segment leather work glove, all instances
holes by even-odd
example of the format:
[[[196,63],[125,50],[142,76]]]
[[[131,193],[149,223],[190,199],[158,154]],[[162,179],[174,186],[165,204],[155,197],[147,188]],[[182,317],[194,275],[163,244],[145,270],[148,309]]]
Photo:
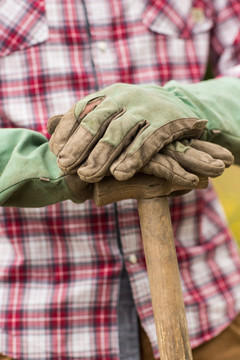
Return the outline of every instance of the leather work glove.
[[[170,81],[164,87],[116,84],[81,100],[66,114],[53,117],[49,120],[48,129],[52,135],[50,146],[52,150],[58,157],[58,164],[65,173],[77,172],[82,180],[90,182],[97,182],[110,170],[114,177],[119,180],[125,180],[131,177],[148,163],[152,157],[164,147],[174,141],[183,138],[198,138],[217,143],[229,149],[235,156],[235,163],[238,163],[240,144],[240,104],[239,100],[240,86],[240,80],[232,78],[222,78],[194,84],[181,85],[174,81]],[[196,120],[206,118],[210,121],[201,120]]]
[[[186,140],[177,141],[170,144],[165,147],[158,153],[152,157],[152,158],[140,171],[144,173],[158,177],[164,178],[173,184],[181,186],[186,186],[195,187],[199,182],[199,176],[208,177],[216,177],[222,174],[226,167],[228,167],[233,163],[234,159],[231,153],[226,149],[218,145],[195,139],[190,140],[184,139]]]
[[[48,131],[52,136],[49,143],[52,150],[58,158],[58,165],[66,173],[76,172],[77,167],[81,179],[88,182],[96,182],[102,179],[110,170],[114,177],[120,180],[125,180],[131,177],[145,165],[151,158],[155,154],[166,145],[178,139],[191,137],[198,138],[202,136],[207,120],[199,120],[193,110],[174,95],[170,94],[163,88],[155,86],[145,86],[122,84],[115,84],[103,90],[88,96],[76,104],[63,116],[55,116],[49,120]],[[86,112],[86,107],[92,107],[90,111]]]
[[[70,199],[74,202],[79,203],[84,201],[88,198],[92,198],[92,184],[87,184],[81,180],[77,175],[66,175],[61,172],[57,164],[56,158],[49,148],[47,139],[41,134],[37,132],[25,129],[0,129],[0,156],[1,160],[0,165],[0,206],[7,206],[30,207],[39,207],[48,205]]]
[[[235,123],[239,118],[239,79],[223,78],[203,82],[198,84],[184,85],[171,81],[162,88],[158,87],[121,84],[114,85],[100,92],[90,95],[76,104],[66,115],[50,118],[48,128],[53,135],[50,141],[50,147],[58,157],[58,164],[65,173],[74,172],[78,167],[78,174],[82,180],[93,182],[99,181],[109,170],[119,180],[124,180],[133,176],[136,171],[140,171],[159,150],[176,139],[184,137],[200,137],[208,141],[213,141],[230,149],[235,155],[239,148],[239,131]],[[203,131],[206,122],[196,118],[209,118],[208,129]]]

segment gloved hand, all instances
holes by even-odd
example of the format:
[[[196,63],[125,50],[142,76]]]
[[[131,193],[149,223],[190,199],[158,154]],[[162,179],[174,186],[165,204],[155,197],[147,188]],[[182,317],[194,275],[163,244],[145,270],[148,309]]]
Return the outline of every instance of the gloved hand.
[[[124,180],[131,177],[138,171],[161,149],[166,145],[178,139],[190,137],[198,138],[202,135],[207,120],[199,120],[198,117],[190,107],[161,87],[153,86],[145,86],[122,84],[115,84],[103,90],[88,96],[71,108],[64,116],[54,117],[49,120],[48,130],[52,135],[49,145],[52,150],[58,157],[58,164],[65,173],[75,172],[78,167],[78,173],[81,179],[88,182],[97,182],[110,171],[119,180]],[[90,110],[86,111],[87,106]]]
[[[59,202],[68,199],[78,203],[92,197],[92,184],[88,184],[82,181],[76,174],[72,175],[65,175],[59,169],[55,155],[50,151],[47,140],[44,136],[37,132],[25,129],[0,129],[0,156],[1,160],[0,165],[0,206],[7,206],[30,207],[40,207]]]
[[[79,101],[65,116],[57,116],[49,120],[49,132],[53,134],[50,143],[51,148],[58,157],[58,163],[65,173],[77,171],[81,179],[91,182],[99,181],[109,170],[119,180],[124,180],[133,176],[136,171],[140,171],[163,147],[177,139],[189,137],[215,142],[229,149],[235,156],[235,163],[240,163],[240,104],[239,100],[240,86],[240,79],[222,78],[194,84],[182,85],[174,81],[169,82],[163,87],[117,84]],[[203,128],[207,123],[203,120],[196,121],[196,118],[206,118],[210,121],[203,132]]]
[[[234,159],[231,153],[226,149],[219,145],[197,140],[189,140],[186,139],[174,142],[168,145],[155,155],[152,158],[140,171],[146,174],[153,175],[157,177],[164,178],[173,184],[181,186],[188,186],[192,187],[197,186],[199,180],[198,176],[209,177],[216,177],[221,175],[225,169],[225,167],[229,167],[233,162]]]

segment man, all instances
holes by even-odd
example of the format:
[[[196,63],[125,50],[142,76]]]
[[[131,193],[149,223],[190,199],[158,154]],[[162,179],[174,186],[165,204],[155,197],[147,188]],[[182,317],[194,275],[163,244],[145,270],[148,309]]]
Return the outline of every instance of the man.
[[[46,119],[56,114],[63,114],[77,101],[87,95],[116,83],[163,85],[173,78],[181,84],[203,81],[210,54],[216,75],[240,76],[239,61],[239,7],[237,2],[221,1],[209,2],[145,1],[63,1],[49,0],[32,2],[4,0],[1,6],[1,29],[2,35],[0,68],[1,90],[1,115],[2,127],[25,127],[47,135]],[[79,205],[68,201],[40,209],[2,208],[1,241],[1,277],[0,290],[1,320],[0,353],[16,359],[140,359],[138,331],[139,319],[152,345],[154,356],[159,357],[136,206],[135,202],[129,200],[98,209],[88,200]],[[239,353],[239,339],[229,335],[239,324],[240,298],[240,262],[235,244],[229,232],[214,190],[210,187],[205,191],[195,191],[171,201],[172,217],[192,347],[195,359],[209,358],[209,347],[202,350],[202,346],[209,346],[227,331],[227,336],[235,344],[230,347],[225,345],[220,349],[218,344],[213,348],[215,359],[229,358],[236,359]],[[57,124],[61,117],[55,117]]]

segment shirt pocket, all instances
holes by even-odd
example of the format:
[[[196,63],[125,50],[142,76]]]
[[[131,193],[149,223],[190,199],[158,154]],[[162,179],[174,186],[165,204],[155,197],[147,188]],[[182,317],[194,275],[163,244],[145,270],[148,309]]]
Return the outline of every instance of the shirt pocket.
[[[31,1],[27,0],[1,0],[0,13],[0,56],[6,56],[16,51],[24,49],[43,42],[48,39],[48,27],[46,19],[44,0],[35,0]]]
[[[203,0],[161,0],[149,0],[145,9],[142,20],[149,30],[162,35],[174,38],[183,39],[190,39],[202,34],[205,34],[210,31],[213,26],[213,11],[211,1]]]

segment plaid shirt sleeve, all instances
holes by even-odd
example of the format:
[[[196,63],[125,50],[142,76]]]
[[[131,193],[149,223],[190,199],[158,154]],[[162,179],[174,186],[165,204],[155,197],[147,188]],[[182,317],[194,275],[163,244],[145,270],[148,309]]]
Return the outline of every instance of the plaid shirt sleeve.
[[[46,123],[50,116],[64,112],[81,97],[116,82],[162,85],[172,79],[186,83],[201,81],[205,77],[209,54],[217,76],[231,75],[239,76],[240,52],[240,9],[238,0],[141,0],[137,1],[127,0],[60,0],[0,0],[0,127],[24,127],[37,130],[47,136]],[[119,360],[118,327],[117,309],[121,274],[124,264],[129,275],[134,301],[140,320],[150,339],[157,358],[157,343],[136,202],[127,200],[117,204],[117,214],[113,204],[99,209],[90,201],[78,205],[68,201],[40,209],[28,209],[0,208],[0,352],[14,358],[24,360],[94,360],[99,359]],[[171,214],[192,347],[197,346],[219,334],[234,318],[240,311],[240,263],[238,250],[226,223],[225,217],[214,190],[211,186],[205,191],[195,191],[170,201]],[[119,236],[121,240],[121,252],[118,245]]]

